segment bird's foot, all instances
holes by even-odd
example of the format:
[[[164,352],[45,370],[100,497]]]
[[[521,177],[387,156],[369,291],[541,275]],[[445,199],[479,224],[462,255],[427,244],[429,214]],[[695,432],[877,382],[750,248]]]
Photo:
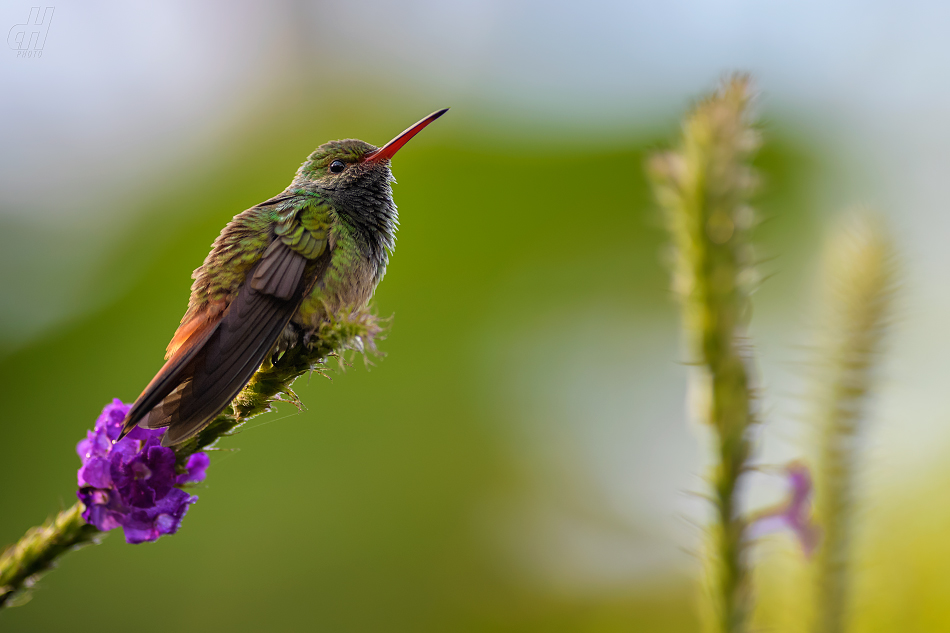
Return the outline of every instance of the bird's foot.
[[[277,363],[283,355],[301,342],[302,334],[302,329],[291,321],[284,329],[279,336],[271,355],[271,363]]]

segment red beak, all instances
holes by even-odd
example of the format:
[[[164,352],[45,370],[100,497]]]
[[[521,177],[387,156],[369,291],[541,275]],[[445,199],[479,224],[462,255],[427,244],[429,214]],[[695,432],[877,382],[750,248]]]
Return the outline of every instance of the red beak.
[[[381,148],[365,156],[362,160],[372,162],[380,162],[391,159],[396,152],[421,130],[447,112],[449,108],[446,108],[433,113],[407,129]]]

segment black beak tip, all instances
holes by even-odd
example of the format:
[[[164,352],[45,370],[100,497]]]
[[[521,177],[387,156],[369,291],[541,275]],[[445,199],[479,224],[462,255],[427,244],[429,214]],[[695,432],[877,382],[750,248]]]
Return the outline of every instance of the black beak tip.
[[[433,121],[437,119],[446,113],[450,108],[444,108],[442,109],[437,111],[431,115],[431,120]]]

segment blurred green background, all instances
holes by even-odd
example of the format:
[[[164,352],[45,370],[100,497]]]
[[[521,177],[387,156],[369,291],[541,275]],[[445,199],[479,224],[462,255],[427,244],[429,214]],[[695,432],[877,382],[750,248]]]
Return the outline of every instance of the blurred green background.
[[[282,2],[267,6],[214,3],[193,12],[184,2],[156,8],[59,3],[42,60],[2,59],[5,84],[22,98],[4,104],[0,216],[0,410],[0,543],[7,543],[75,499],[76,443],[111,397],[131,401],[156,371],[186,304],[191,273],[232,215],[282,190],[308,152],[325,140],[355,136],[379,145],[436,107],[453,109],[406,147],[393,163],[401,222],[396,253],[374,303],[395,320],[368,372],[359,358],[346,372],[297,382],[305,411],[282,406],[223,441],[179,534],[148,545],[128,546],[117,532],[97,547],[70,554],[39,585],[30,604],[0,613],[0,629],[13,631],[92,630],[128,623],[139,630],[504,631],[696,631],[696,557],[703,516],[704,432],[688,426],[677,317],[663,263],[665,241],[641,171],[646,153],[671,141],[690,98],[713,86],[721,72],[739,66],[759,74],[767,142],[757,162],[764,177],[759,238],[767,281],[757,295],[755,324],[769,424],[761,443],[765,464],[799,454],[801,361],[818,250],[827,219],[848,200],[866,201],[890,211],[906,255],[906,306],[879,402],[882,431],[868,442],[868,512],[861,545],[858,630],[944,631],[950,620],[943,576],[950,557],[942,536],[950,523],[942,498],[945,402],[933,356],[948,343],[937,325],[950,298],[931,292],[939,276],[937,171],[919,172],[940,133],[926,134],[927,116],[909,117],[918,84],[901,73],[924,53],[906,47],[929,22],[919,11],[889,35],[887,10],[839,7],[826,16],[830,24],[866,21],[834,42],[815,21],[817,3],[791,21],[783,4],[769,13],[746,4],[682,3],[669,12],[642,4],[596,3],[584,11],[558,4],[470,2],[451,8],[433,3],[332,5]],[[762,546],[761,621],[780,630],[795,618],[800,562],[792,541],[780,536]],[[781,496],[782,482],[764,477],[750,489],[750,506]],[[877,47],[898,42],[884,77],[870,71]],[[0,14],[4,24],[24,20],[30,5],[12,2]],[[903,101],[879,96],[901,81],[910,95]],[[831,60],[823,72],[805,73],[814,58]],[[885,121],[884,132],[868,135],[861,123]]]

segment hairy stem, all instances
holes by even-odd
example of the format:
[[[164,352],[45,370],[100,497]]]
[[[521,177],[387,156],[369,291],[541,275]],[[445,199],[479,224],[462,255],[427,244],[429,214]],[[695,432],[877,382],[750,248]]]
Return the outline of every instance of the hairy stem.
[[[866,400],[870,392],[875,361],[879,355],[889,316],[894,278],[892,246],[881,223],[866,214],[856,213],[846,220],[828,242],[823,270],[825,290],[825,313],[819,348],[822,354],[816,377],[816,419],[819,451],[817,456],[816,509],[823,537],[816,562],[815,611],[814,632],[819,633],[839,633],[846,630],[850,588],[850,555],[858,448]]]
[[[100,532],[94,527],[85,523],[81,517],[84,507],[80,501],[63,511],[40,526],[32,528],[15,544],[10,547],[0,555],[0,607],[9,606],[22,594],[22,590],[30,588],[41,575],[53,567],[55,560],[64,553],[90,543],[95,543]]]
[[[701,402],[700,414],[715,432],[716,462],[710,477],[717,521],[712,528],[708,549],[707,580],[711,598],[711,628],[722,633],[734,633],[745,630],[750,608],[749,574],[744,549],[745,523],[738,508],[737,487],[750,455],[748,431],[754,422],[749,381],[749,359],[741,344],[749,308],[749,294],[755,279],[749,234],[754,214],[748,205],[755,179],[749,163],[758,145],[758,136],[749,121],[750,90],[748,77],[736,76],[725,82],[718,92],[700,102],[685,120],[679,148],[653,156],[648,166],[656,197],[664,212],[674,247],[673,285],[681,300],[687,347],[695,368],[691,373],[691,392]]]

